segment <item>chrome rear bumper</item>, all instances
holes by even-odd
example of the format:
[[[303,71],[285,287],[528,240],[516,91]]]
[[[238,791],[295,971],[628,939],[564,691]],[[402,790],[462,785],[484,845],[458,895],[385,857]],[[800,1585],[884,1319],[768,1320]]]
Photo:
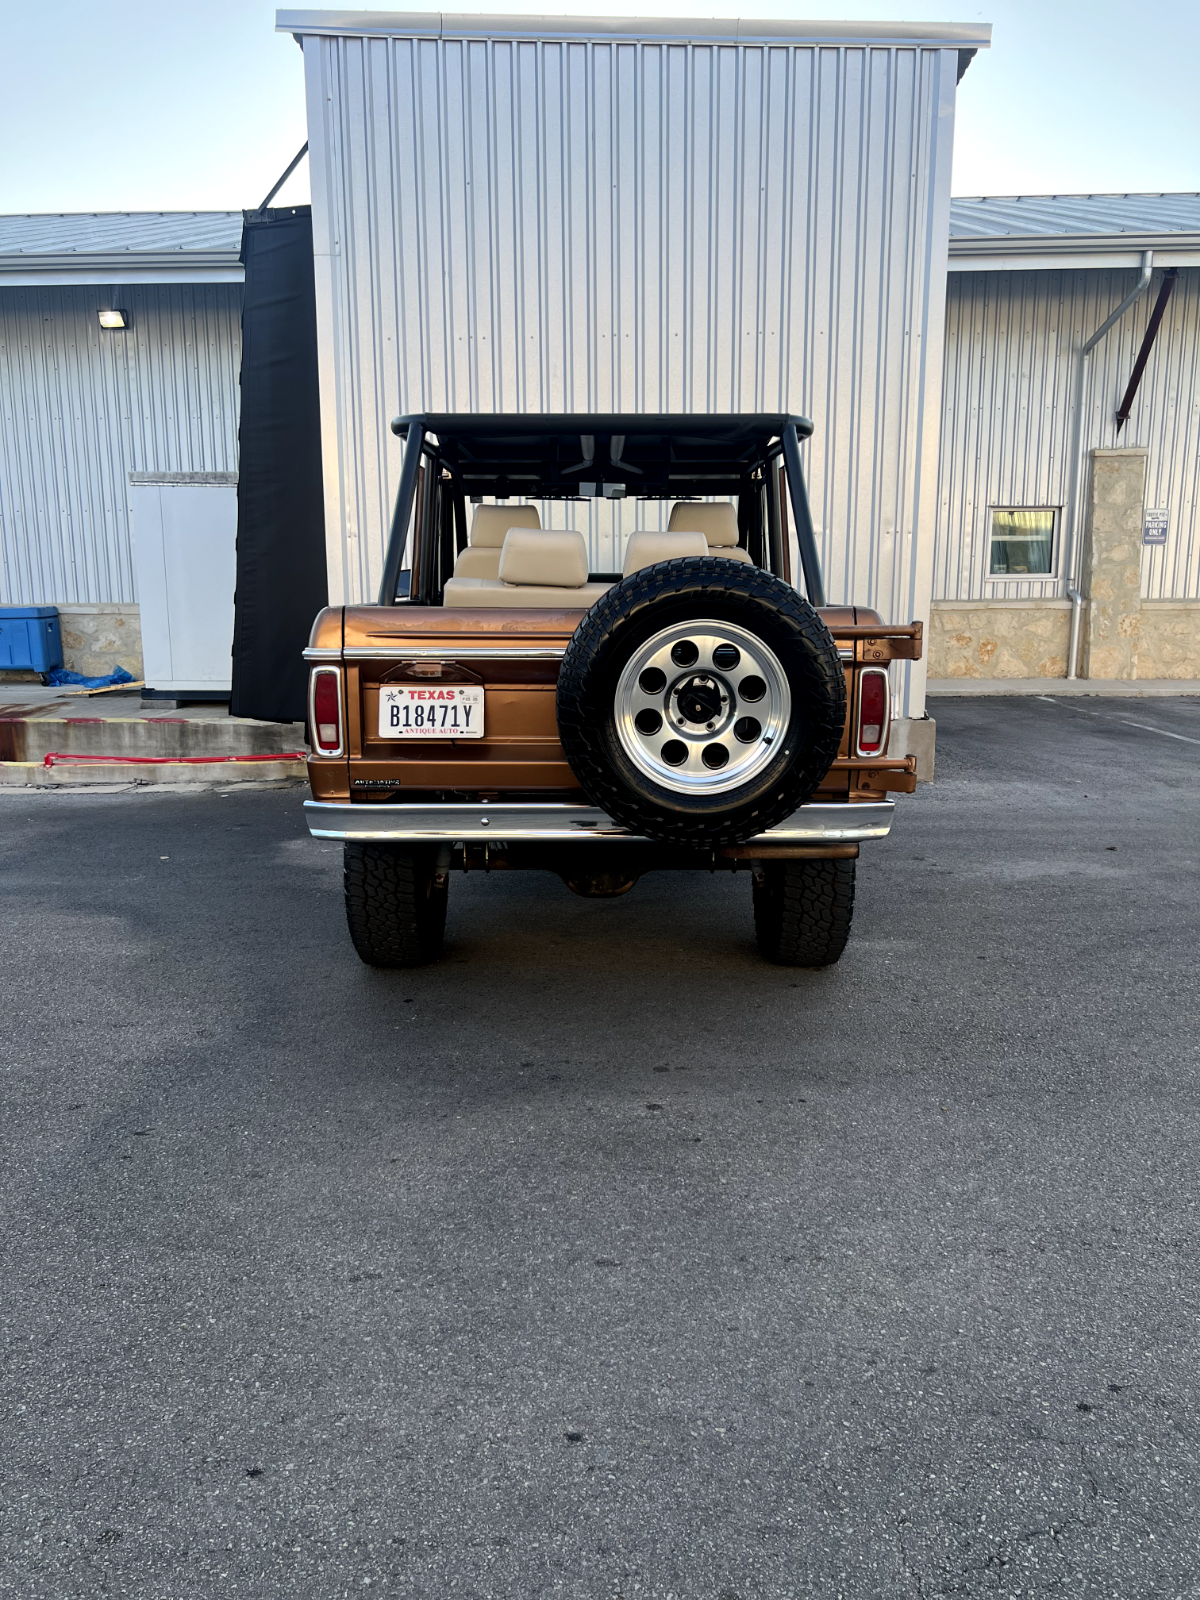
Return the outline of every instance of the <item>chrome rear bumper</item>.
[[[433,843],[567,841],[629,841],[643,838],[624,829],[600,809],[584,804],[545,803],[413,804],[334,803],[308,800],[304,807],[311,836],[323,839]],[[896,805],[886,800],[858,803],[808,803],[778,825],[748,842],[772,845],[855,843],[887,837]]]

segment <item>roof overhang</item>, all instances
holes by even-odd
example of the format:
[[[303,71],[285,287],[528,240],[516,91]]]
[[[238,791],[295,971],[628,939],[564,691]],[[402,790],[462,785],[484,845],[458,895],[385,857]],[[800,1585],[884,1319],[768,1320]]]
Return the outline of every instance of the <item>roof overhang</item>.
[[[930,22],[879,22],[721,19],[570,17],[521,14],[497,15],[328,10],[306,11],[279,10],[276,14],[276,30],[296,36],[407,37],[454,39],[512,39],[552,41],[586,38],[618,38],[662,43],[743,44],[790,42],[798,45],[942,48],[971,52],[991,46],[991,25]]]
[[[950,238],[948,270],[958,272],[1115,269],[1140,267],[1144,252],[1153,250],[1155,267],[1200,266],[1200,234],[1175,233],[1152,235],[1090,235],[1076,234]]]
[[[47,253],[36,252],[0,254],[0,287],[193,283],[244,283],[244,271],[238,252],[197,251],[193,252],[174,250],[167,252],[138,251]]]

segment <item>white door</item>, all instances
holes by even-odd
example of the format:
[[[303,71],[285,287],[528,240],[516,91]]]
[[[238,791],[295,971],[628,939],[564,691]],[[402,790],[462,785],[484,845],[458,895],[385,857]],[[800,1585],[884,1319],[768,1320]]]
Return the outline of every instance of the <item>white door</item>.
[[[236,570],[237,476],[230,473],[146,474],[130,474],[130,501],[146,686],[159,691],[230,691]]]

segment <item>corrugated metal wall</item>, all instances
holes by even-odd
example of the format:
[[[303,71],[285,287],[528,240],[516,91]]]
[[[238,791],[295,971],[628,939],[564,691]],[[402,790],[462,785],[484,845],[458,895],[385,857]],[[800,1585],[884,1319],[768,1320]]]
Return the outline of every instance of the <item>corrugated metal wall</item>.
[[[956,50],[582,40],[308,37],[305,42],[332,599],[374,597],[401,454],[386,425],[397,411],[788,410],[812,415],[818,432],[805,453],[830,598],[876,605],[888,619],[926,614],[930,576]],[[619,566],[616,545],[636,513],[621,505],[556,510],[590,535],[597,568]]]
[[[136,601],[130,534],[128,473],[132,471],[236,471],[241,286],[220,284],[0,289],[0,603],[100,603]],[[130,311],[130,328],[122,333],[100,329],[96,310],[116,304]]]
[[[989,506],[1068,506],[1075,353],[1138,280],[1136,271],[953,273],[949,277],[934,599],[1046,598],[1063,594],[1062,523],[1054,578],[1024,580],[987,579]],[[1200,598],[1200,271],[1181,268],[1129,421],[1118,436],[1114,414],[1124,392],[1158,292],[1159,277],[1093,353],[1085,407],[1085,444],[1088,448],[1142,445],[1149,447],[1146,505],[1170,511],[1168,543],[1143,549],[1143,594],[1152,599]]]

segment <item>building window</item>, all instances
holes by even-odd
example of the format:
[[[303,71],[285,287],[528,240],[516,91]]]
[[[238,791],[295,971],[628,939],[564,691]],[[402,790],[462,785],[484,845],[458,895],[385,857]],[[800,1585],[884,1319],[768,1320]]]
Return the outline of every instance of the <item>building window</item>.
[[[991,515],[989,576],[993,578],[1022,577],[1032,575],[1049,575],[1052,571],[1056,510],[1052,508],[993,508]]]

